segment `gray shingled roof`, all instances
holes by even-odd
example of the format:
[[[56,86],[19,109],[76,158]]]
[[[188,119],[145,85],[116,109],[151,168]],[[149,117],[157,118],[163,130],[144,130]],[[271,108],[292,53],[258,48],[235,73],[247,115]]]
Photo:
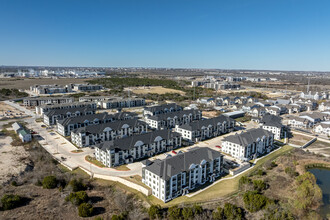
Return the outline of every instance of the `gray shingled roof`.
[[[113,130],[119,130],[121,129],[123,125],[127,124],[130,127],[135,127],[141,125],[146,125],[148,124],[143,121],[141,121],[135,118],[134,119],[130,119],[117,121],[95,125],[91,125],[86,127],[82,127],[77,129],[72,132],[77,133],[83,133],[94,134],[98,134],[102,133],[104,129],[108,127],[112,129]]]
[[[267,114],[265,115],[264,115],[260,122],[261,123],[266,126],[269,126],[281,128],[283,126],[281,121],[283,120],[279,117],[271,114]]]
[[[170,179],[173,176],[185,171],[189,171],[190,164],[200,164],[204,160],[210,162],[219,157],[224,156],[220,152],[213,150],[209,148],[194,148],[184,153],[178,154],[175,156],[161,160],[156,160],[150,165],[145,168],[147,170],[159,176],[163,179],[166,180]]]
[[[180,118],[184,115],[195,114],[199,113],[201,111],[197,110],[182,110],[184,111],[171,112],[163,114],[162,114],[151,116],[148,118],[150,119],[158,121],[162,120],[166,120],[168,118],[172,118],[176,116]]]
[[[155,138],[159,136],[163,139],[167,139],[166,140],[170,139],[174,137],[178,137],[182,136],[177,132],[173,132],[170,130],[164,129],[166,130],[159,130],[147,133],[136,135],[131,136],[124,138],[114,140],[110,141],[106,141],[102,143],[96,145],[96,147],[102,150],[117,150],[115,151],[129,150],[133,148],[137,141],[141,141],[145,144],[150,144],[154,143]]]
[[[155,106],[145,107],[144,110],[151,111],[151,112],[162,111],[165,109],[168,109],[173,108],[177,110],[177,109],[181,109],[183,108],[175,103],[170,103],[168,104],[159,105]]]
[[[228,136],[223,139],[223,142],[227,141],[230,142],[237,144],[244,147],[254,142],[259,138],[261,139],[264,136],[272,136],[274,135],[270,132],[261,128],[256,128],[258,129],[250,129],[245,132],[239,133],[233,134],[235,135]]]
[[[136,115],[135,113],[125,112],[119,112],[121,113],[112,114],[102,113],[89,115],[79,116],[70,118],[62,119],[64,120],[59,120],[58,123],[64,126],[71,124],[82,123],[86,120],[91,121],[96,120],[94,119],[104,120],[109,119],[110,121],[111,117],[113,120],[120,120],[128,116],[135,117]]]
[[[229,123],[235,120],[231,118],[223,115],[220,115],[220,116],[208,119],[200,120],[192,122],[188,124],[185,124],[178,127],[189,131],[200,130],[203,126],[205,127],[209,127],[207,126],[211,125],[215,127],[216,127],[219,122],[222,123],[225,121],[228,123]]]
[[[46,116],[50,117],[54,115],[66,115],[68,113],[74,113],[78,111],[79,112],[87,112],[94,111],[96,110],[88,106],[84,106],[82,107],[77,107],[61,109],[53,109],[45,113]]]

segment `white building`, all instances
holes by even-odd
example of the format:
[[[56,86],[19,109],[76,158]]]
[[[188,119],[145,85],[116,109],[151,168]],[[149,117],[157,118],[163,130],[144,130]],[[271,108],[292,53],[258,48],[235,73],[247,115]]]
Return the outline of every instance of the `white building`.
[[[158,130],[138,135],[134,135],[129,137],[104,142],[95,146],[95,155],[96,159],[103,163],[105,166],[110,167],[120,166],[121,165],[131,163],[136,160],[150,157],[160,153],[169,151],[179,147],[181,147],[181,141],[182,137],[177,133],[170,130]]]
[[[179,196],[187,194],[190,191],[208,182],[212,182],[223,173],[223,155],[217,151],[207,148],[195,148],[183,153],[179,153],[178,155],[161,160],[149,161],[145,161],[142,171],[142,182],[152,189],[152,195],[153,195],[164,202],[167,202]]]
[[[269,152],[273,149],[274,134],[268,131],[261,128],[251,129],[244,132],[239,133],[229,136],[225,137],[222,142],[222,152],[229,154],[233,157],[243,161],[247,161]]]
[[[274,139],[279,140],[288,138],[287,137],[288,130],[287,127],[282,124],[282,119],[279,117],[274,115],[266,114],[260,121],[260,127],[264,129],[273,133],[274,135]]]

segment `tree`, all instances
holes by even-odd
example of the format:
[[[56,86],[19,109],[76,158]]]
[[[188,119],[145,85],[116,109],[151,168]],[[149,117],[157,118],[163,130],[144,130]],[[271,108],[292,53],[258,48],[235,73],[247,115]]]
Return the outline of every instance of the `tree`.
[[[13,209],[22,205],[23,201],[23,198],[18,195],[9,194],[5,194],[1,199],[2,206],[3,210],[8,210]]]
[[[251,212],[255,212],[260,210],[264,208],[268,204],[269,200],[268,198],[254,191],[248,191],[243,195],[243,199],[245,207],[245,208]]]
[[[173,220],[177,220],[182,219],[182,215],[180,207],[179,209],[178,206],[171,206],[168,210],[168,218]]]
[[[43,179],[42,184],[43,188],[50,189],[56,188],[57,186],[58,181],[57,180],[55,176],[47,176]]]
[[[88,217],[92,216],[93,212],[93,206],[91,204],[87,203],[83,203],[79,205],[78,209],[78,213],[80,217]]]
[[[296,180],[297,188],[295,194],[294,202],[294,206],[299,210],[303,211],[304,212],[318,206],[320,204],[322,197],[322,192],[318,185],[316,184],[316,180],[315,176],[311,173],[307,172],[302,175],[297,177]]]
[[[149,209],[148,210],[148,214],[151,220],[152,219],[160,218],[161,214],[161,206],[159,205],[151,205]]]
[[[89,198],[86,192],[84,191],[81,191],[77,192],[73,192],[68,195],[65,199],[67,201],[71,201],[71,203],[77,206],[83,203],[86,203],[87,202]]]

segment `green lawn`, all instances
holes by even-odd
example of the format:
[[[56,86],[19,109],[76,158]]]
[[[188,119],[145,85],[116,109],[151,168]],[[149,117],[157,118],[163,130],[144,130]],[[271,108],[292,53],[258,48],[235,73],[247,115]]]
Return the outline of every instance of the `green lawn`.
[[[196,203],[214,200],[219,200],[232,195],[238,193],[238,184],[239,180],[242,175],[239,175],[232,179],[224,180],[220,182],[198,194],[192,197],[181,196],[165,204],[160,200],[153,196],[149,196],[148,198],[152,204],[159,204],[162,206],[166,207],[183,203]],[[285,153],[291,150],[293,147],[286,145],[279,149],[278,151],[274,152],[259,160],[254,167],[250,170],[244,173],[244,175],[248,175],[263,165],[267,161],[271,161],[275,159]]]

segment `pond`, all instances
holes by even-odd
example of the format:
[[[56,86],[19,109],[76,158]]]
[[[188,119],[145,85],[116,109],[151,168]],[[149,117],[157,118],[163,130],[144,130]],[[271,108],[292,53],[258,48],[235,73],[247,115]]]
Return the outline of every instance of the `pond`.
[[[322,191],[323,197],[323,203],[324,203],[320,208],[319,212],[323,218],[327,217],[327,215],[330,215],[330,169],[320,168],[313,168],[308,170],[315,176],[317,180],[317,184],[318,184]]]

